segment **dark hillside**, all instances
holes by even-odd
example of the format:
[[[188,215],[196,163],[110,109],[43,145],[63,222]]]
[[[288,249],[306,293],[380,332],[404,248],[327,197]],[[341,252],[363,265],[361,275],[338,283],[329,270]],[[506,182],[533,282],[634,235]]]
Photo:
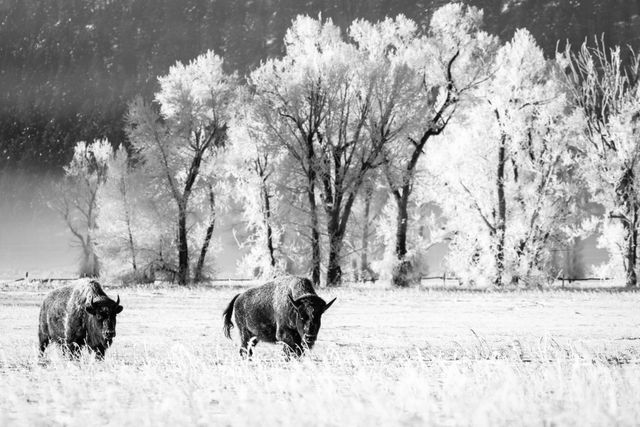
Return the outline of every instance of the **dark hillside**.
[[[75,141],[107,137],[116,145],[124,142],[123,117],[128,102],[138,93],[149,99],[156,88],[156,77],[165,73],[176,60],[186,61],[211,48],[225,57],[229,68],[244,74],[266,57],[281,54],[282,38],[293,17],[302,13],[331,18],[344,29],[356,17],[374,20],[400,13],[425,20],[433,9],[448,2],[440,0],[423,1],[395,0],[249,0],[0,0],[0,166],[55,170],[68,161]],[[506,39],[519,27],[528,27],[549,54],[554,52],[557,40],[570,40],[574,45],[595,34],[606,33],[608,42],[640,45],[640,0],[544,0],[469,0],[468,2],[484,9],[488,29]]]

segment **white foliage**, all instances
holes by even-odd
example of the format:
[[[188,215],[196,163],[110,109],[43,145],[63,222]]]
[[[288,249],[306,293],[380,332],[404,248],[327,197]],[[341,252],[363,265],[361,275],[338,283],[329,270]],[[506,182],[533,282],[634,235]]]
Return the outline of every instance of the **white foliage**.
[[[568,51],[557,55],[566,68],[573,101],[576,109],[569,119],[581,137],[576,139],[576,151],[580,153],[577,163],[581,176],[585,181],[594,201],[604,206],[604,214],[601,218],[603,234],[599,242],[600,246],[608,250],[610,257],[610,264],[599,269],[601,274],[617,277],[620,270],[626,270],[627,285],[635,285],[635,268],[630,267],[638,262],[632,258],[637,249],[637,234],[640,224],[638,213],[640,206],[638,191],[640,187],[640,168],[638,160],[640,156],[640,87],[637,80],[640,75],[640,61],[633,51],[628,64],[624,64],[619,46],[610,50],[599,44],[590,49],[585,42],[577,54],[573,55]]]
[[[609,255],[609,260],[599,265],[593,267],[592,274],[601,279],[615,279],[620,281],[624,281],[625,275],[625,248],[623,243],[625,240],[625,231],[620,221],[604,220],[601,224],[601,233],[597,241],[597,247],[606,250]]]
[[[106,180],[97,198],[99,213],[97,219],[98,231],[96,235],[96,250],[102,261],[106,275],[117,277],[124,277],[130,274],[133,280],[152,280],[158,264],[163,260],[161,254],[169,252],[174,239],[175,231],[174,225],[169,220],[173,215],[167,202],[162,200],[162,196],[155,192],[153,182],[143,167],[131,168],[129,157],[124,147],[120,146],[108,163],[108,172]]]
[[[256,273],[262,276],[270,276],[283,267],[280,265],[272,266],[271,256],[267,243],[270,236],[275,258],[280,253],[280,243],[283,236],[283,225],[288,220],[281,214],[282,192],[278,189],[279,181],[283,175],[278,171],[282,166],[284,151],[266,140],[266,133],[261,123],[256,117],[252,100],[246,94],[245,105],[230,124],[229,138],[232,143],[227,158],[226,166],[227,176],[231,178],[234,199],[242,205],[243,233],[246,237],[236,237],[245,254],[238,264],[237,270],[246,277]],[[268,213],[265,197],[269,197],[269,206]]]
[[[70,163],[64,167],[66,176],[87,180],[92,185],[98,185],[108,161],[114,152],[111,145],[107,139],[98,139],[89,144],[84,141],[78,142],[74,148],[74,154]]]
[[[429,27],[432,35],[436,35],[443,40],[446,40],[453,45],[460,46],[472,42],[473,36],[480,31],[483,23],[483,11],[477,8],[466,6],[461,3],[450,3],[437,9],[432,16]]]
[[[160,90],[156,95],[156,101],[161,105],[161,113],[167,118],[174,118],[179,120],[194,121],[199,125],[204,126],[211,122],[223,123],[230,119],[230,106],[234,101],[234,93],[236,85],[235,76],[226,74],[223,69],[223,59],[210,50],[186,64],[179,62],[171,67],[168,74],[159,78]]]
[[[285,151],[283,176],[276,178],[277,187],[287,199],[291,216],[287,222],[295,225],[284,233],[288,256],[298,250],[299,242],[292,242],[286,237],[292,234],[298,241],[313,233],[307,230],[313,221],[309,199],[316,199],[318,222],[316,231],[325,226],[327,235],[334,235],[330,248],[340,252],[345,231],[341,225],[348,223],[351,206],[366,173],[377,156],[376,140],[366,132],[367,114],[372,104],[373,76],[375,67],[355,45],[343,40],[339,29],[331,22],[299,16],[294,21],[285,38],[286,54],[284,58],[268,60],[250,75],[250,83],[256,90],[254,115],[251,124],[252,130],[260,134],[256,139],[257,145],[266,140],[268,147],[266,151],[276,153]]]
[[[178,63],[171,67],[167,75],[159,78],[160,90],[156,95],[156,100],[160,107],[160,116],[150,106],[137,99],[131,104],[128,119],[128,134],[135,152],[141,158],[138,167],[148,179],[146,197],[153,212],[163,231],[160,241],[157,265],[161,269],[176,270],[180,237],[185,235],[190,258],[189,262],[199,266],[198,258],[206,242],[207,231],[215,224],[217,214],[225,211],[230,195],[226,181],[225,161],[228,124],[234,115],[237,92],[237,76],[223,72],[223,59],[209,51],[186,64]],[[186,227],[180,227],[180,217],[186,218]],[[214,248],[210,240],[207,248]]]
[[[448,268],[468,283],[490,282],[500,275],[504,284],[516,280],[536,284],[554,277],[552,250],[567,241],[563,231],[575,219],[571,196],[576,192],[570,172],[574,161],[566,142],[572,134],[564,121],[566,99],[541,50],[526,30],[520,30],[496,54],[493,77],[475,91],[476,103],[470,107],[465,120],[455,124],[442,139],[448,142],[437,145],[429,159],[429,167],[438,177],[436,183],[440,189],[438,202],[444,211],[452,237],[447,258]],[[504,178],[506,213],[503,268],[498,271],[499,227],[497,185],[498,153],[502,143],[505,151]]]
[[[94,238],[97,228],[96,219],[99,208],[96,203],[97,198],[106,178],[109,161],[113,153],[110,143],[105,139],[100,139],[88,144],[83,141],[78,142],[74,148],[74,156],[68,165],[64,167],[65,178],[62,184],[58,189],[54,206],[61,214],[73,236],[75,242],[82,248],[82,257],[79,271],[82,276],[94,276],[100,273],[100,265],[95,253],[95,245]]]

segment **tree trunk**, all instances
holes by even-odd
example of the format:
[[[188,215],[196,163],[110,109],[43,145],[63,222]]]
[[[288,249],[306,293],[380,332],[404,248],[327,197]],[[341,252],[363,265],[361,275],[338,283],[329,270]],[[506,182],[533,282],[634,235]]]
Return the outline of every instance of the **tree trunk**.
[[[179,257],[178,274],[178,284],[182,286],[187,285],[189,277],[189,265],[188,242],[187,237],[186,214],[186,206],[181,202],[178,207],[178,253]]]
[[[95,278],[99,276],[100,272],[100,267],[98,258],[93,249],[91,241],[88,237],[87,239],[87,243],[82,245],[83,253],[79,272],[79,276],[89,278]]]
[[[317,208],[315,197],[315,183],[311,180],[308,191],[308,197],[310,208],[311,230],[311,248],[312,252],[311,267],[311,279],[314,285],[319,285],[320,281],[321,265],[320,240],[319,229],[319,224]]]
[[[502,134],[500,145],[498,152],[498,162],[496,184],[497,188],[498,208],[496,222],[496,236],[497,240],[496,245],[496,273],[495,286],[503,286],[503,274],[505,265],[504,258],[504,249],[506,229],[506,202],[504,182],[506,155],[506,135]]]
[[[332,287],[340,285],[342,277],[342,270],[340,264],[340,250],[341,242],[338,242],[337,239],[331,239],[335,241],[333,241],[330,246],[329,258],[329,262],[327,274],[327,286]]]
[[[396,233],[396,240],[395,255],[397,263],[392,270],[392,285],[399,287],[406,287],[411,284],[413,272],[413,267],[410,262],[406,259],[407,249],[408,212],[408,205],[411,189],[409,184],[405,184],[401,191],[394,192],[394,196],[397,206]]]
[[[616,188],[619,204],[624,207],[625,215],[621,218],[625,233],[626,252],[624,256],[625,260],[625,283],[627,287],[637,287],[637,275],[636,271],[637,261],[638,219],[638,205],[636,192],[634,187],[635,175],[632,167],[626,170]]]
[[[318,210],[316,202],[316,179],[317,175],[314,163],[315,159],[315,154],[313,142],[313,134],[311,133],[306,136],[306,158],[308,170],[307,171],[307,193],[310,211],[311,245],[311,280],[314,285],[320,285],[321,263],[320,240],[319,223]]]
[[[353,186],[345,200],[341,182],[336,179],[335,188],[333,191],[333,197],[328,198],[331,202],[325,201],[325,211],[328,217],[327,226],[327,230],[329,237],[329,261],[327,273],[327,286],[340,286],[342,277],[341,260],[341,251],[349,219],[362,181],[360,178]]]
[[[360,274],[361,280],[365,280],[370,271],[368,260],[368,246],[370,211],[371,200],[373,195],[373,189],[371,185],[368,185],[365,194],[365,206],[363,227],[362,236],[362,247],[360,269]]]
[[[210,221],[205,234],[205,238],[203,242],[197,264],[195,269],[194,276],[194,281],[198,282],[202,281],[203,277],[203,270],[209,246],[215,226],[216,217],[215,206],[215,196],[212,188],[209,184],[209,192],[210,214]]]
[[[342,276],[342,272],[340,264],[340,255],[343,237],[339,229],[339,213],[334,210],[327,224],[329,237],[329,255],[327,271],[327,286],[337,286],[340,284]]]
[[[267,248],[269,255],[270,264],[272,267],[276,267],[276,262],[275,258],[273,240],[273,233],[270,221],[271,221],[270,198],[267,187],[265,182],[263,182],[262,185],[263,201],[264,219],[266,230],[266,242]]]
[[[637,245],[638,233],[637,229],[628,230],[627,255],[626,282],[626,287],[637,287],[637,276],[636,272],[637,258]]]
[[[129,246],[131,254],[132,262],[132,268],[134,273],[138,272],[137,271],[137,266],[135,248],[132,232],[129,218],[127,218],[127,224],[128,234]]]
[[[137,272],[137,268],[135,247],[134,242],[131,225],[131,217],[128,200],[126,188],[126,183],[125,178],[122,178],[121,183],[121,190],[123,197],[124,206],[125,214],[125,219],[127,228],[129,248],[131,253],[132,268],[135,276]]]
[[[410,189],[405,185],[402,190],[400,197],[396,197],[397,209],[396,234],[396,245],[395,250],[397,260],[403,260],[407,253],[407,246],[406,244],[407,240],[408,218],[408,205]]]
[[[637,261],[637,251],[638,235],[637,224],[638,220],[637,216],[638,212],[637,208],[633,208],[629,214],[629,221],[623,221],[623,225],[625,232],[626,247],[625,260],[625,285],[628,287],[637,287],[637,275],[636,271]]]

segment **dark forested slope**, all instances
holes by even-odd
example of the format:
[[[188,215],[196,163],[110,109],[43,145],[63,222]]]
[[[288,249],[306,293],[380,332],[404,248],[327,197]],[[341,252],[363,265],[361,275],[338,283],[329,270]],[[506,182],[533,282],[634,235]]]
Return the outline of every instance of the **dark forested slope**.
[[[75,141],[107,137],[115,144],[124,143],[123,116],[128,102],[138,93],[149,98],[156,88],[156,77],[167,72],[169,66],[178,60],[186,61],[210,48],[225,57],[228,68],[238,70],[241,76],[267,56],[281,54],[283,35],[295,15],[303,13],[330,18],[344,28],[356,17],[374,20],[400,13],[424,21],[435,8],[448,2],[440,0],[409,1],[405,0],[249,0],[0,0],[0,165],[53,170],[68,161]],[[484,8],[487,29],[507,39],[517,27],[528,27],[548,53],[554,52],[558,40],[570,40],[575,46],[586,37],[605,32],[609,43],[640,45],[640,0],[469,0],[468,3]]]

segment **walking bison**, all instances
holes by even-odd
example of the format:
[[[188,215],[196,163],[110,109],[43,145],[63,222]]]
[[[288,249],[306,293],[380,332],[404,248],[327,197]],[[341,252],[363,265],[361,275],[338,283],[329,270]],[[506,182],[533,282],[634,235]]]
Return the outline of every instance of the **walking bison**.
[[[233,326],[231,318],[235,311],[235,324],[239,331],[241,342],[240,354],[245,357],[252,355],[252,348],[259,340],[272,343],[280,342],[284,343],[284,351],[288,358],[290,355],[301,356],[306,349],[311,349],[315,343],[321,324],[321,316],[334,302],[335,298],[328,303],[316,294],[310,281],[305,278],[287,276],[279,278],[235,296],[231,301],[223,314],[225,336],[230,339],[230,331]]]
[[[47,295],[42,303],[39,320],[39,347],[41,356],[51,342],[60,343],[66,351],[76,358],[83,347],[87,347],[94,352],[99,359],[103,358],[106,350],[111,344],[113,339],[116,335],[116,315],[123,310],[118,296],[115,301],[108,297],[97,281],[89,281],[61,287],[53,290]]]

